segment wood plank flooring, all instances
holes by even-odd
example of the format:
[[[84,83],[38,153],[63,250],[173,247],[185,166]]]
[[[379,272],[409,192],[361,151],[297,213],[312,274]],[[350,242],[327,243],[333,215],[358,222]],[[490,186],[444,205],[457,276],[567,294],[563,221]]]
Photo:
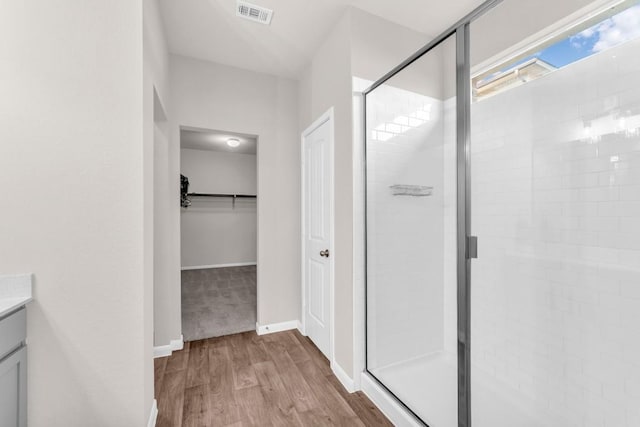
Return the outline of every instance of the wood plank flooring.
[[[159,410],[156,427],[188,427],[302,426],[393,426],[362,392],[348,393],[331,371],[328,361],[309,339],[295,330],[261,336],[250,332],[185,343],[185,348],[168,357],[155,359],[155,393]]]

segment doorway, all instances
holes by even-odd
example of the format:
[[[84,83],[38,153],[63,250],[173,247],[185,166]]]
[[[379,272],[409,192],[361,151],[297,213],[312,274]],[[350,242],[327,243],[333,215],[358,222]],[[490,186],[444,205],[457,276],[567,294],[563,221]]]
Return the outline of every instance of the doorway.
[[[255,330],[257,314],[257,285],[256,280],[257,244],[257,137],[238,133],[182,127],[180,131],[181,204],[181,282],[182,328],[185,341],[192,341]]]
[[[302,291],[303,301],[302,314],[304,331],[329,360],[333,360],[333,334],[334,263],[333,232],[334,228],[333,193],[333,147],[334,131],[333,108],[324,114],[302,134],[302,211],[303,215],[302,228]]]

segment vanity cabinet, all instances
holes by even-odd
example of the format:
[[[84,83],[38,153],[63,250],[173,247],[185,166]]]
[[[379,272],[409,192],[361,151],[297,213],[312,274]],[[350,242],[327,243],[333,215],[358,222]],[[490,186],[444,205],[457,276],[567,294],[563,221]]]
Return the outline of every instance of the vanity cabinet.
[[[25,341],[26,337],[26,309],[23,307],[0,318],[0,427],[27,427],[27,412],[27,354]]]

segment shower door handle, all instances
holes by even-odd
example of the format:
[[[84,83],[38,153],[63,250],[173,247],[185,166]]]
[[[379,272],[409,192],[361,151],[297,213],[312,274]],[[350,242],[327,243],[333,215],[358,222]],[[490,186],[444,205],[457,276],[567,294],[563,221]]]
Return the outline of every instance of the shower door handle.
[[[327,249],[320,251],[320,256],[323,257],[329,258],[329,250]]]
[[[474,259],[478,258],[478,240],[476,236],[468,236],[467,239],[467,259]]]

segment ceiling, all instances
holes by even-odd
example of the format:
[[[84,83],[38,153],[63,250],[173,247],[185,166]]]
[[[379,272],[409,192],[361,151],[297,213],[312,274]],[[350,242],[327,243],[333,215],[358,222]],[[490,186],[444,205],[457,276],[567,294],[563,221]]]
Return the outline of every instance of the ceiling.
[[[270,26],[235,17],[236,0],[159,0],[170,51],[182,55],[264,73],[297,78],[331,29],[350,5],[396,23],[431,36],[437,35],[480,4],[483,0],[458,0],[450,2],[427,0],[253,0],[249,3],[275,10]]]
[[[253,136],[235,133],[207,130],[192,128],[181,128],[180,133],[180,144],[182,148],[244,154],[257,154],[257,138]],[[231,138],[238,139],[241,144],[237,147],[230,147],[226,141]]]

